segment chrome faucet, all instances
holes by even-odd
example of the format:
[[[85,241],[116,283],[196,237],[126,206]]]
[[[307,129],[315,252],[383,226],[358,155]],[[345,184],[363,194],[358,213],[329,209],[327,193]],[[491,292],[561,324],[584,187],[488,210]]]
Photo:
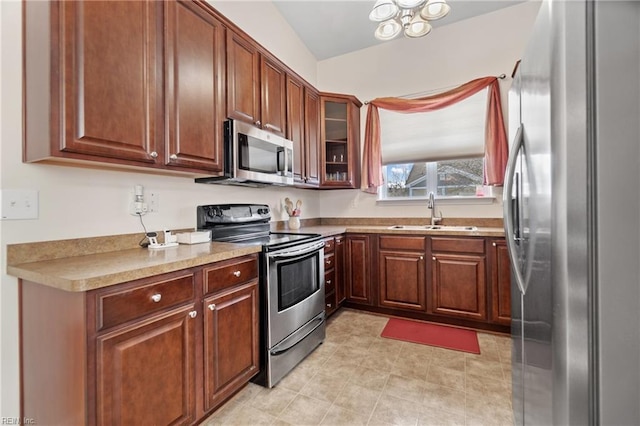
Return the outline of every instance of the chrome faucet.
[[[436,218],[436,212],[435,197],[434,192],[430,192],[428,201],[427,208],[431,210],[431,226],[435,225],[436,223],[441,221],[442,219],[442,214],[440,211],[440,216]]]

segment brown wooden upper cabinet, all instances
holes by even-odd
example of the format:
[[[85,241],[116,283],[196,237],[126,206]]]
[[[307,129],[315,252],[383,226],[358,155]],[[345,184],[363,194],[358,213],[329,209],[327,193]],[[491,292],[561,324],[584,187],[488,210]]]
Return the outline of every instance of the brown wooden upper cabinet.
[[[360,112],[361,102],[355,97],[348,95],[321,93],[320,99],[321,105],[321,160],[320,187],[325,188],[358,188],[360,184],[359,163],[360,119]]]
[[[224,66],[225,29],[221,22],[203,8],[190,1],[179,1],[175,2],[164,2],[166,23],[165,28],[166,51],[165,66],[165,97],[167,126],[165,164],[219,172],[223,170],[223,132],[225,87]]]
[[[287,75],[287,136],[294,144],[294,178],[296,183],[304,187],[311,186],[316,188],[319,183],[319,136],[320,110],[319,95],[317,91],[297,78]]]
[[[220,120],[224,96],[224,28],[204,6],[190,2],[97,2],[24,2],[25,30],[24,50],[26,67],[24,161],[63,160],[109,163],[113,165],[139,166],[211,174],[221,172],[222,136]]]
[[[286,74],[279,62],[250,39],[232,31],[227,32],[227,117],[246,122],[284,137],[286,129]]]

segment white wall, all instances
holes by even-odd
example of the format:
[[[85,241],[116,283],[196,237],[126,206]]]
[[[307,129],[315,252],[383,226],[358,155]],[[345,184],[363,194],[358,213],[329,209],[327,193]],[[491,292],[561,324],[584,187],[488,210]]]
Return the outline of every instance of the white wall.
[[[143,232],[138,219],[128,214],[128,198],[135,184],[143,184],[147,191],[155,191],[159,193],[161,211],[143,216],[149,230],[195,227],[195,208],[198,204],[232,202],[252,202],[269,204],[274,209],[276,221],[285,219],[280,204],[285,197],[303,200],[302,218],[317,217],[320,201],[316,191],[272,187],[259,189],[196,184],[190,178],[166,176],[120,171],[109,171],[39,164],[25,164],[21,162],[22,125],[21,70],[21,2],[16,0],[2,0],[0,4],[1,57],[1,89],[0,188],[5,189],[29,188],[39,190],[39,218],[35,220],[0,221],[2,255],[0,297],[0,417],[19,416],[17,279],[6,275],[6,245],[16,243]],[[262,6],[258,14],[248,23],[256,28],[247,32],[257,36],[271,36],[261,43],[282,58],[297,72],[311,83],[315,83],[316,61],[300,41],[293,36],[290,27],[285,27],[277,10],[270,3]]]
[[[533,1],[505,8],[492,13],[436,28],[427,36],[417,39],[400,38],[352,53],[318,62],[318,87],[324,91],[353,94],[363,101],[385,96],[400,96],[433,91],[438,92],[454,87],[479,77],[504,74],[509,77],[529,38],[540,3]],[[320,216],[381,217],[389,216],[412,217],[427,217],[427,212],[424,203],[401,205],[376,203],[376,196],[353,190],[330,194],[331,202],[322,202]],[[438,207],[445,217],[502,217],[502,203],[497,199],[493,204],[472,205],[442,204]],[[508,108],[506,95],[511,83],[511,78],[501,81],[505,116]],[[362,106],[362,138],[367,107]]]

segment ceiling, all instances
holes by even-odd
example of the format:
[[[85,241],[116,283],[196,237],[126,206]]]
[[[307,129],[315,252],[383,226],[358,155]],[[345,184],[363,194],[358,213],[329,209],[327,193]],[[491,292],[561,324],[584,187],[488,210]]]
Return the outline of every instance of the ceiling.
[[[375,39],[374,34],[377,23],[371,21],[367,18],[376,0],[274,0],[273,3],[317,60],[323,60],[372,46],[383,42]],[[438,21],[431,21],[435,31],[439,27],[520,3],[525,0],[447,0],[451,7],[451,11],[448,16]]]

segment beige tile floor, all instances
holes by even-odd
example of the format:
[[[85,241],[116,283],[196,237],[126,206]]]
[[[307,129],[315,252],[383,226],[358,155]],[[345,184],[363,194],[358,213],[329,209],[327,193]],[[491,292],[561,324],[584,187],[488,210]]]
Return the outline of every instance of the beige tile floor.
[[[510,338],[478,332],[481,356],[434,347],[382,338],[380,334],[388,318],[353,310],[341,309],[328,321],[326,341],[271,390],[251,383],[205,421],[205,425],[466,425],[512,425],[510,350]]]

